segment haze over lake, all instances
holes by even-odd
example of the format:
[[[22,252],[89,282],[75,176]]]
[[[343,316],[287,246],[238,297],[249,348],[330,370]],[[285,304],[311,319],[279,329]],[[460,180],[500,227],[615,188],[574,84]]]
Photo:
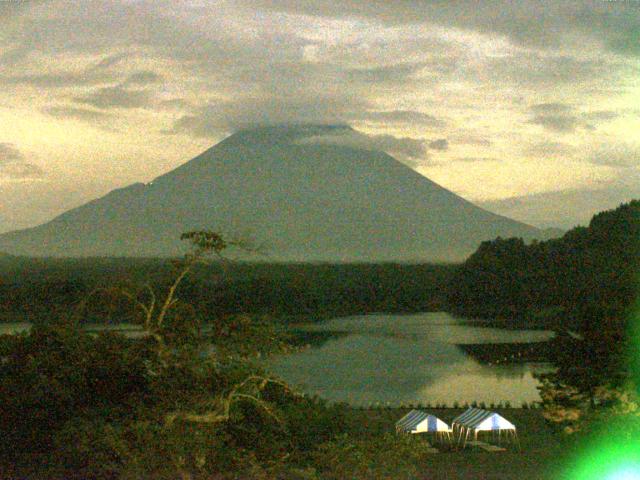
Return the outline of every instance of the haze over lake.
[[[510,330],[466,325],[463,321],[443,312],[410,315],[396,315],[380,314],[339,318],[318,324],[303,325],[298,328],[311,332],[336,333],[320,346],[314,346],[297,353],[270,359],[269,366],[271,371],[310,394],[316,394],[325,399],[359,405],[378,403],[395,405],[413,403],[446,403],[450,406],[455,402],[509,402],[513,405],[540,400],[533,373],[548,371],[549,365],[538,363],[527,363],[504,365],[483,365],[462,351],[457,345],[489,343],[521,343],[547,341],[553,337],[552,331]]]

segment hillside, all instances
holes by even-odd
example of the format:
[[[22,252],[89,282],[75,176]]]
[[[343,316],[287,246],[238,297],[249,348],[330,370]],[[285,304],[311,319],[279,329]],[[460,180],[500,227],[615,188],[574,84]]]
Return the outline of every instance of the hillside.
[[[170,256],[184,252],[177,238],[181,232],[196,229],[212,229],[254,240],[266,246],[272,261],[459,261],[474,251],[482,241],[498,237],[522,237],[527,240],[546,236],[540,230],[481,209],[417,173],[384,152],[314,139],[327,135],[334,139],[354,131],[346,126],[289,126],[256,128],[238,132],[188,162],[147,184],[140,183],[116,190],[101,198],[69,211],[38,227],[0,235],[0,251],[35,256]]]
[[[498,240],[483,243],[474,254],[470,256],[457,272],[452,282],[449,303],[455,313],[467,316],[516,320],[520,326],[529,326],[536,323],[554,327],[584,331],[605,329],[605,322],[610,322],[608,328],[620,331],[637,295],[637,277],[640,264],[640,201],[635,200],[612,210],[599,213],[592,218],[588,227],[576,227],[560,238],[528,245],[516,239]]]

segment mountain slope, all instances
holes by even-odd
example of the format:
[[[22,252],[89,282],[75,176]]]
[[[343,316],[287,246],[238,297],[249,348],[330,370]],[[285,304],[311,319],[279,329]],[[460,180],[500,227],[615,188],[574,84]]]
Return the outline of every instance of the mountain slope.
[[[0,235],[0,252],[41,256],[167,256],[181,253],[185,247],[176,239],[186,230],[208,228],[252,238],[266,245],[273,260],[320,260],[333,261],[386,260],[460,260],[475,250],[480,242],[498,236],[530,239],[541,237],[541,232],[535,228],[483,210],[427,179],[385,153],[337,143],[308,141],[319,136],[354,132],[348,127],[338,126],[306,127],[264,127],[236,133],[192,160],[147,184],[134,184],[67,212],[44,225]]]

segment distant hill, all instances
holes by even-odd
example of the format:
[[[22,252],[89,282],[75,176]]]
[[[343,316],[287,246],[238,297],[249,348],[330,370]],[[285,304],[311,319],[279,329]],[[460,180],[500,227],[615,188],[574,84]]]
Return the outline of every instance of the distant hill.
[[[266,245],[273,261],[459,261],[473,252],[482,241],[498,237],[546,238],[547,234],[533,227],[483,210],[419,174],[387,154],[361,144],[352,146],[336,140],[356,133],[348,126],[305,126],[256,127],[238,132],[184,164],[147,184],[139,183],[120,189],[63,214],[43,225],[0,235],[0,252],[36,256],[172,256],[185,251],[178,238],[183,231],[206,228],[251,238]]]
[[[520,326],[543,325],[583,331],[603,329],[606,321],[612,330],[618,329],[617,322],[622,324],[637,297],[640,263],[640,200],[634,200],[615,209],[595,214],[587,227],[576,227],[560,238],[528,245],[517,239],[500,239],[484,243],[459,268],[452,282],[448,301],[450,309],[459,314],[472,317],[501,318],[509,320],[511,324]]]
[[[567,230],[579,225],[586,226],[594,215],[600,211],[616,208],[620,204],[628,202],[640,195],[638,188],[620,181],[607,187],[584,190],[580,189],[540,193],[498,200],[493,200],[480,202],[479,206],[508,217],[530,222],[539,226],[548,226],[561,228]]]

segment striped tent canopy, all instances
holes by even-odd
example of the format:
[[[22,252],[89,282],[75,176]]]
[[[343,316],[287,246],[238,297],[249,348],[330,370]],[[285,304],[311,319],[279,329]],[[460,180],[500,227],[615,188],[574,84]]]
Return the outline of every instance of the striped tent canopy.
[[[412,410],[396,423],[396,430],[400,432],[414,433],[443,432],[451,432],[450,427],[444,422],[438,418],[425,412],[417,410]]]
[[[516,427],[510,422],[500,415],[494,412],[476,408],[470,408],[454,419],[452,423],[453,426],[473,431],[488,431],[511,430],[515,431]]]

